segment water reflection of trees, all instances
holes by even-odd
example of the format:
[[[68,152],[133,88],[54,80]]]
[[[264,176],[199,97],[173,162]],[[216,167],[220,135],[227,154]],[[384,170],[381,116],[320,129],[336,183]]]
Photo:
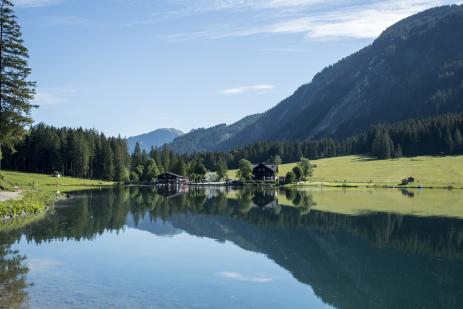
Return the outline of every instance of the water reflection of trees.
[[[176,227],[192,234],[232,242],[246,249],[261,252],[289,271],[300,281],[311,285],[316,293],[326,302],[336,306],[353,308],[364,300],[367,307],[391,307],[401,301],[405,307],[420,303],[420,299],[413,299],[415,293],[407,299],[399,298],[417,282],[425,282],[419,287],[430,305],[446,304],[449,308],[462,299],[457,297],[463,275],[460,263],[463,253],[463,221],[455,219],[426,218],[385,214],[350,216],[316,211],[314,198],[306,191],[245,188],[241,190],[195,187],[180,191],[175,188],[133,187],[101,191],[92,191],[79,195],[56,208],[54,214],[21,230],[0,233],[0,243],[5,245],[0,253],[1,272],[0,295],[9,295],[11,304],[24,302],[27,296],[23,291],[26,283],[24,277],[27,271],[21,256],[8,251],[10,245],[24,234],[28,241],[41,242],[45,241],[71,239],[75,240],[92,239],[105,232],[123,230],[129,216],[136,226],[143,220],[168,220]],[[280,199],[291,202],[295,207],[278,204]],[[11,272],[5,272],[5,265],[16,265],[9,268]],[[439,295],[440,299],[433,300],[431,295]],[[399,272],[410,273],[403,278]],[[446,258],[439,261],[436,256]],[[393,295],[388,299],[382,295]],[[397,272],[390,273],[391,268]]]
[[[20,308],[22,304],[24,304],[27,299],[27,294],[25,290],[27,286],[26,276],[28,271],[28,269],[24,262],[25,257],[19,254],[19,252],[11,250],[10,245],[8,244],[0,244],[0,308]]]
[[[9,237],[17,240],[23,232],[28,241],[34,241],[38,243],[52,239],[56,240],[75,239],[91,239],[109,230],[120,230],[124,228],[129,214],[132,218],[135,225],[147,216],[152,220],[162,219],[166,221],[173,215],[181,213],[228,216],[255,225],[270,227],[284,227],[293,228],[308,227],[326,231],[348,232],[355,236],[366,239],[371,243],[380,247],[394,247],[408,252],[438,256],[463,258],[463,224],[461,220],[442,218],[427,218],[386,214],[377,214],[358,216],[351,216],[311,210],[316,203],[309,192],[296,190],[254,189],[233,190],[221,188],[192,187],[187,190],[181,190],[150,187],[143,188],[132,187],[103,191],[90,191],[74,198],[57,207],[54,215],[48,216],[40,222],[29,225],[27,229],[13,233],[9,233]],[[290,202],[296,207],[279,205],[278,201],[280,197]]]

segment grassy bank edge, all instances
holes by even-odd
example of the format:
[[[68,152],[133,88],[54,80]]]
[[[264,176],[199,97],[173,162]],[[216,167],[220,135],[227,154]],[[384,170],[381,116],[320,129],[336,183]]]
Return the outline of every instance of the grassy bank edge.
[[[19,199],[12,199],[0,202],[0,221],[5,222],[17,218],[40,214],[45,212],[53,206],[54,202],[64,195],[58,193],[52,192],[27,192]]]
[[[113,182],[67,177],[55,178],[49,175],[8,171],[0,171],[0,178],[3,191],[14,191],[19,188],[23,193],[19,199],[13,199],[0,202],[0,225],[2,228],[6,225],[18,225],[20,221],[29,221],[23,219],[30,216],[33,217],[44,213],[52,207],[55,201],[63,197],[62,192],[71,192],[104,187],[111,187],[116,184]],[[18,222],[13,224],[13,220]]]

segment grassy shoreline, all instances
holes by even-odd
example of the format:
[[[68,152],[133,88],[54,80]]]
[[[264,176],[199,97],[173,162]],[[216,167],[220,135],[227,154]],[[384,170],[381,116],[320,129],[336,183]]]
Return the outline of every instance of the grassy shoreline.
[[[64,193],[82,190],[114,186],[114,182],[101,181],[68,177],[54,178],[48,175],[7,171],[2,171],[2,184],[5,184],[6,190],[19,189],[22,191],[21,197],[17,199],[11,199],[0,202],[0,223],[2,224],[13,219],[36,215],[44,213],[50,209],[58,199],[62,198]]]

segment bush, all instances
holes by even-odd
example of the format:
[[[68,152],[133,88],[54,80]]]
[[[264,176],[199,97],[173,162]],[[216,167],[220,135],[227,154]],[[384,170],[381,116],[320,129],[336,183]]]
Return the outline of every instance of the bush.
[[[9,183],[1,172],[0,173],[0,191],[14,191],[14,186],[10,183]]]
[[[19,216],[27,214],[37,214],[46,210],[48,207],[52,206],[54,202],[57,198],[59,194],[48,192],[35,192],[31,193],[28,193],[23,196],[23,198],[15,200],[8,200],[0,203],[0,218],[10,217],[10,218]]]
[[[289,183],[294,183],[296,178],[295,174],[293,173],[295,172],[289,171],[286,175],[286,182]]]

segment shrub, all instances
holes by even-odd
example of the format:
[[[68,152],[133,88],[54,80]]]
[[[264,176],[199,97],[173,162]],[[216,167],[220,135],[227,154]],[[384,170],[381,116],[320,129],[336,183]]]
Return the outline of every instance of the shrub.
[[[21,199],[8,200],[0,203],[0,218],[9,217],[13,217],[20,216],[24,214],[37,214],[44,211],[49,207],[52,206],[54,202],[57,198],[59,194],[48,192],[33,192],[25,194]]]

